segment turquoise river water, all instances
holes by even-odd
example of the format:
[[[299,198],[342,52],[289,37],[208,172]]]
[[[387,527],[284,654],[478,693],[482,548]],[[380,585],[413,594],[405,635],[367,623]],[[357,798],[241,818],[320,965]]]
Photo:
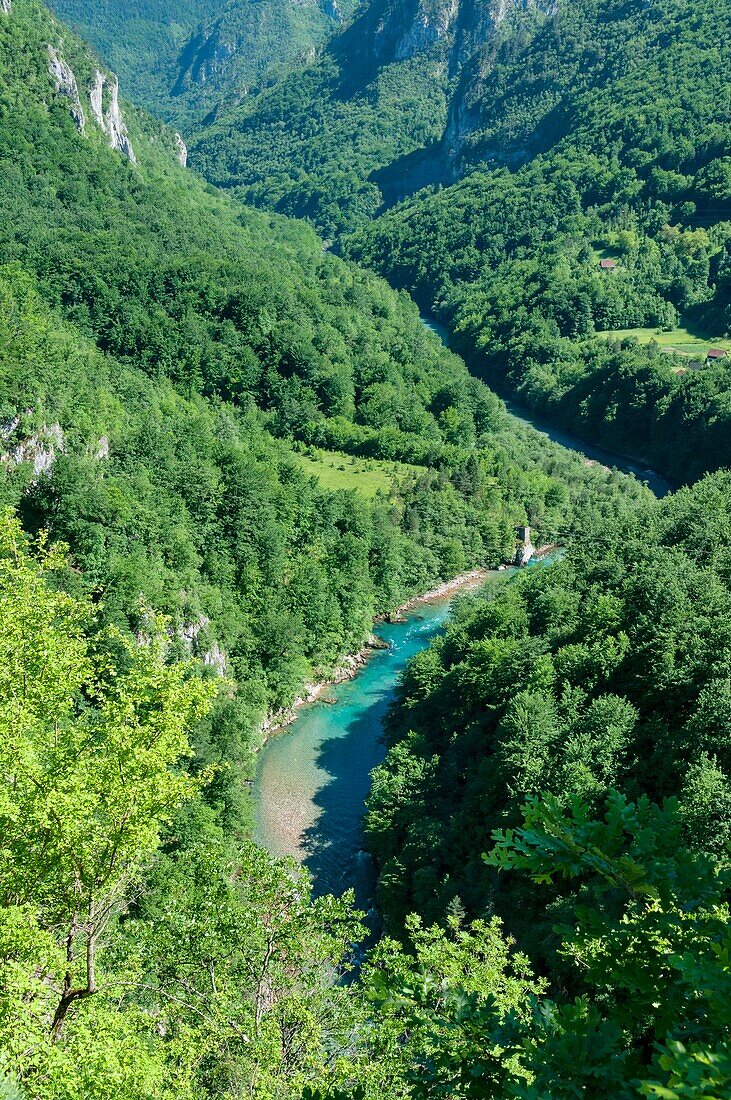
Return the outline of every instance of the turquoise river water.
[[[442,631],[449,616],[451,597],[416,605],[401,624],[384,624],[378,628],[379,635],[390,644],[387,650],[378,651],[354,680],[326,690],[333,703],[320,701],[302,709],[294,724],[271,738],[261,752],[253,790],[256,840],[274,855],[293,857],[311,872],[315,894],[338,893],[354,887],[358,906],[367,911],[374,908],[375,873],[363,844],[364,801],[370,788],[370,772],[383,759],[382,722],[400,675],[408,661]],[[523,408],[509,404],[510,413],[555,441],[599,462],[639,476],[659,496],[665,496],[671,486],[651,470],[627,458],[600,450],[540,420]],[[423,322],[447,342],[448,332],[425,317]],[[493,573],[486,583],[505,579],[505,573]]]
[[[383,759],[382,720],[406,663],[443,629],[449,615],[450,597],[418,604],[405,615],[405,623],[378,625],[378,635],[390,644],[388,650],[378,650],[354,680],[326,689],[334,703],[319,701],[302,709],[294,724],[272,737],[262,750],[254,786],[255,837],[273,855],[294,857],[312,873],[315,894],[340,893],[353,886],[359,906],[366,910],[372,907],[375,877],[370,859],[363,850],[363,804],[370,788],[370,771]]]

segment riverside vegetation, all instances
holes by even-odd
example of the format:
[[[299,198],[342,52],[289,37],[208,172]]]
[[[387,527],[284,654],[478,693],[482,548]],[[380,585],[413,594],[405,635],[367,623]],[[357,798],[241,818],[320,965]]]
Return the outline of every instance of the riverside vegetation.
[[[731,488],[720,472],[660,504],[637,483],[588,465],[511,423],[501,402],[421,325],[415,304],[354,263],[329,254],[310,227],[241,206],[180,168],[174,134],[131,106],[117,114],[113,80],[37,0],[14,0],[0,11],[0,383],[1,440],[0,607],[2,762],[0,881],[0,1095],[36,1100],[155,1100],[473,1097],[674,1096],[723,1099],[731,1081],[728,1021],[729,621]],[[306,875],[252,845],[246,785],[263,718],[361,643],[375,616],[467,568],[495,565],[514,549],[515,525],[530,522],[545,541],[573,541],[567,560],[462,608],[447,636],[413,663],[389,722],[389,756],[377,774],[367,820],[389,933],[369,956],[358,981],[347,980],[362,927],[349,897],[311,900]]]

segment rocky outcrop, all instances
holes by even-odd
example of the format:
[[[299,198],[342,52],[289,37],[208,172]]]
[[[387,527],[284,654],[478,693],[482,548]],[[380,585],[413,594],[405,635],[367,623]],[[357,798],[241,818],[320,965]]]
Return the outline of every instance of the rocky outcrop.
[[[182,137],[179,133],[175,133],[175,144],[177,152],[178,160],[182,167],[187,167],[188,157],[188,148]]]
[[[107,137],[111,148],[119,152],[133,163],[136,163],[136,157],[129,138],[119,104],[119,88],[117,76],[108,74],[96,69],[89,92],[92,114],[97,124]]]
[[[6,14],[10,14],[12,10],[12,0],[0,0],[0,11]]]
[[[4,451],[0,456],[0,464],[9,467],[16,467],[28,462],[32,464],[34,481],[50,473],[58,455],[64,452],[64,438],[61,426],[57,423],[48,426],[43,423],[34,433],[24,434],[20,415],[0,425],[0,440]]]
[[[517,529],[517,541],[515,557],[515,564],[519,566],[524,566],[528,564],[536,552],[534,544],[532,543],[531,530],[530,526],[519,526]]]
[[[404,60],[424,51],[447,35],[452,28],[459,12],[459,0],[450,0],[436,7],[421,0],[416,17],[398,43],[395,52],[395,60]]]
[[[494,0],[491,11],[493,21],[495,26],[499,26],[513,11],[533,11],[539,14],[553,16],[557,14],[559,9],[559,0]]]
[[[110,147],[123,155],[132,163],[136,163],[136,157],[128,135],[119,102],[119,89],[117,76],[103,72],[97,68],[88,87],[88,97],[91,116],[98,127],[108,138]],[[76,75],[62,55],[63,41],[56,46],[48,43],[48,72],[54,84],[56,94],[66,100],[77,127],[82,134],[86,133],[86,116]]]
[[[20,424],[20,416],[16,415],[10,419],[0,424],[0,437],[3,441],[7,441],[17,429]]]
[[[474,8],[468,17],[462,18],[455,39],[451,68],[460,75],[456,83],[449,107],[447,123],[442,141],[442,151],[448,168],[440,182],[450,183],[464,175],[463,155],[469,148],[474,135],[484,129],[484,87],[489,78],[498,51],[512,29],[524,34],[558,13],[560,0],[489,0]],[[521,164],[530,153],[520,142],[502,144],[498,149],[480,148],[480,159],[512,166]]]
[[[191,84],[205,84],[224,73],[233,57],[238,53],[239,45],[233,30],[226,25],[226,21],[221,19],[205,30],[200,32],[187,44],[181,56],[180,73],[174,89],[174,94],[180,94]]]
[[[48,48],[49,58],[49,73],[54,81],[56,94],[65,97],[69,102],[69,108],[79,131],[83,134],[85,130],[86,120],[80,97],[77,79],[72,69],[60,55],[56,48],[49,44]]]
[[[202,613],[194,620],[184,624],[178,628],[177,633],[188,653],[199,658],[205,665],[214,669],[221,676],[225,676],[228,668],[228,662],[226,653],[215,640],[205,645],[204,638],[211,619]]]
[[[227,655],[215,640],[201,655],[204,665],[213,668],[220,677],[225,676],[228,668],[228,664]]]

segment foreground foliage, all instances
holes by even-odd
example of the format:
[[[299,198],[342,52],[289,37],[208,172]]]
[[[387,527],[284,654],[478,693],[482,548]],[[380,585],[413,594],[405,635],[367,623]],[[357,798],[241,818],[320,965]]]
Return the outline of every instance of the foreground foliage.
[[[505,1010],[494,977],[476,993],[463,979],[432,988],[441,999],[429,1009],[433,1026],[451,1019],[455,1036],[437,1044],[433,1059],[424,1060],[420,1045],[404,1055],[417,1063],[410,1096],[725,1096],[731,1083],[727,1038],[729,993],[729,862],[731,779],[729,752],[729,475],[720,473],[648,511],[593,532],[562,561],[464,604],[445,636],[412,662],[390,718],[388,758],[375,774],[368,821],[369,842],[381,865],[380,897],[393,931],[411,928],[413,910],[446,928],[446,942],[485,913],[497,913],[550,987],[522,997],[529,1021]],[[411,986],[384,957],[385,977],[376,973],[373,991],[387,1008],[395,996],[407,1030],[424,1019],[432,977]]]
[[[65,562],[60,552],[28,547],[17,522],[5,516],[0,527],[0,618],[3,660],[0,687],[0,726],[5,784],[0,813],[3,826],[0,1027],[0,1045],[27,1098],[77,1100],[90,1096],[160,1098],[224,1095],[287,1096],[307,1075],[322,1078],[323,1049],[347,1041],[353,1023],[345,994],[331,983],[360,927],[345,905],[328,898],[310,904],[307,882],[223,829],[206,774],[191,775],[189,729],[211,706],[214,690],[195,664],[171,661],[169,637],[157,630],[133,645],[113,629],[99,629],[99,610],[56,589]]]
[[[511,426],[502,404],[421,326],[414,306],[373,277],[325,252],[309,229],[238,208],[181,171],[171,133],[128,111],[137,164],[125,162],[91,123],[82,135],[48,71],[49,41],[73,65],[80,93],[87,96],[96,61],[33,0],[18,0],[0,18],[0,179],[0,471],[5,511],[0,528],[0,750],[3,760],[0,949],[0,1092],[33,1100],[361,1097],[721,1097],[728,1092],[728,954],[730,502],[728,475],[718,475],[660,505],[632,482],[587,466]],[[515,524],[529,522],[546,541],[578,534],[567,559],[461,608],[446,637],[411,664],[390,718],[388,759],[376,775],[368,823],[389,930],[353,981],[354,945],[364,934],[350,899],[312,898],[305,875],[250,845],[246,784],[264,716],[362,641],[375,613],[469,566],[495,564],[515,549]],[[678,243],[678,293],[693,294],[707,274],[695,270]],[[371,461],[391,476],[362,492]]]

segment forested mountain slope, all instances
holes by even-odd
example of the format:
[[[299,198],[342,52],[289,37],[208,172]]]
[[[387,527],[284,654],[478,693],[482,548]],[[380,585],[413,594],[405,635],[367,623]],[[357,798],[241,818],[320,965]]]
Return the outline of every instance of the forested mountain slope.
[[[531,4],[395,5],[379,0],[331,43],[318,65],[286,79],[245,107],[222,118],[194,143],[193,159],[208,176],[253,202],[306,216],[350,255],[382,272],[448,325],[474,373],[587,438],[643,458],[679,482],[731,463],[729,419],[729,240],[731,233],[728,4],[625,3],[614,0],[565,0],[554,7]],[[426,183],[438,183],[384,214],[381,206]]]
[[[291,76],[205,129],[192,146],[193,163],[214,182],[235,189],[246,200],[311,219],[327,237],[356,226],[379,211],[384,196],[390,201],[434,181],[450,181],[461,172],[469,79],[491,65],[494,53],[539,27],[552,6],[544,0],[477,0],[434,0],[373,0],[342,33],[332,40],[317,65]]]
[[[381,205],[379,174],[394,166],[396,195],[407,170],[401,161],[439,143],[445,128],[454,79],[472,54],[475,38],[484,35],[491,41],[500,31],[496,5],[436,0],[373,0],[343,33],[335,37],[316,66],[291,75],[274,88],[223,116],[192,145],[193,162],[214,182],[237,190],[246,200],[311,219],[326,236],[353,227],[374,215]],[[443,176],[447,169],[437,163],[416,170],[422,185]]]
[[[415,308],[376,278],[326,253],[307,228],[246,211],[211,193],[177,165],[174,136],[132,111],[120,114],[114,80],[32,0],[18,0],[0,27],[3,68],[2,221],[0,243],[9,330],[4,439],[8,498],[72,545],[91,584],[123,591],[124,614],[134,623],[137,594],[182,622],[188,611],[229,622],[232,661],[240,632],[242,666],[257,679],[263,653],[231,606],[261,607],[263,633],[277,634],[278,670],[271,675],[271,699],[285,700],[304,672],[302,645],[317,664],[333,659],[359,639],[373,614],[438,577],[480,560],[497,562],[513,543],[513,524],[530,518],[549,539],[566,526],[573,504],[587,498],[583,483],[609,484],[609,478],[549,452],[536,464],[534,443],[511,433],[501,403],[420,325]],[[392,492],[375,504],[337,499],[332,516],[314,503],[319,490],[295,459],[295,447],[326,446],[393,467]],[[322,547],[322,578],[297,581],[289,557],[305,531]],[[326,635],[320,636],[304,607],[320,586]],[[126,503],[116,520],[105,486],[114,470],[131,482],[111,496]],[[245,518],[246,508],[270,498],[273,527]],[[578,476],[568,491],[548,471],[567,460]],[[344,539],[342,508],[352,513],[353,540]],[[163,487],[170,495],[164,520],[156,499]],[[261,584],[273,588],[270,598],[252,594]],[[266,470],[254,475],[258,447]],[[93,103],[100,87],[102,98],[98,122]],[[164,573],[146,566],[151,553]],[[37,349],[48,345],[47,368]],[[114,571],[134,569],[125,580]],[[36,476],[53,467],[51,479]]]
[[[86,3],[79,0],[54,0],[53,10],[97,47],[104,59],[119,72],[123,88],[137,104],[188,132],[211,112],[231,107],[246,98],[251,88],[276,78],[292,66],[301,68],[312,60],[315,53],[352,13],[352,0],[177,0],[172,4],[156,0]]]
[[[530,521],[549,540],[605,512],[634,507],[644,490],[512,431],[501,403],[421,326],[415,306],[376,277],[326,252],[309,228],[244,209],[213,192],[180,166],[175,135],[119,100],[116,79],[35,0],[16,0],[0,13],[0,472],[3,513],[0,536],[0,722],[5,786],[2,793],[0,1059],[32,1100],[295,1097],[309,1084],[347,1081],[354,1030],[367,1010],[334,976],[345,968],[359,929],[347,907],[327,899],[310,906],[307,883],[248,845],[246,782],[266,712],[291,702],[303,683],[364,642],[374,614],[468,566],[494,564],[515,548],[515,523]],[[332,493],[313,474],[321,447],[335,448],[354,488]],[[371,468],[387,487],[376,495],[358,490]]]
[[[471,156],[487,158],[478,170],[450,189],[416,196],[359,232],[346,249],[410,290],[454,330],[454,342],[477,374],[583,435],[629,453],[641,455],[674,478],[690,480],[731,461],[729,419],[729,241],[731,234],[729,87],[724,75],[731,63],[727,4],[628,5],[605,0],[598,5],[565,4],[526,46],[482,80],[479,123],[470,140]],[[516,141],[530,149],[537,133],[554,137],[550,148],[512,170],[489,168],[494,153]]]
[[[195,161],[214,181],[239,189],[251,200],[311,218],[328,235],[359,225],[381,207],[428,184],[450,184],[480,165],[517,167],[552,149],[579,149],[604,154],[625,149],[632,168],[631,150],[650,152],[653,140],[665,157],[659,168],[677,168],[696,137],[719,137],[714,128],[724,123],[727,92],[723,76],[728,62],[725,5],[702,4],[697,10],[684,3],[621,4],[614,0],[522,0],[424,3],[375,0],[327,48],[319,64],[288,79],[224,117],[195,142]]]
[[[129,0],[100,0],[92,4],[79,0],[58,0],[49,6],[70,26],[96,47],[104,61],[115,69],[129,93],[133,90],[139,104],[159,113],[169,109],[167,100],[174,79],[172,75],[177,57],[203,21],[214,18],[223,10],[226,0],[176,0],[171,4],[156,0],[144,0],[140,3]]]
[[[556,6],[532,3],[396,4],[375,0],[329,45],[318,65],[292,75],[207,128],[193,143],[192,160],[209,178],[257,205],[305,216],[347,252],[410,292],[455,332],[454,348],[492,385],[607,447],[643,457],[675,480],[689,480],[730,462],[728,421],[730,173],[728,4],[666,0],[650,5],[609,0],[562,0]],[[384,213],[384,208],[416,190],[416,195]]]
[[[350,19],[356,6],[354,0],[229,0],[215,19],[207,18],[183,46],[170,71],[174,79],[168,95],[169,103],[162,112],[163,117],[176,119],[190,134],[202,123],[230,110],[289,71],[300,72],[314,61],[318,50]]]

